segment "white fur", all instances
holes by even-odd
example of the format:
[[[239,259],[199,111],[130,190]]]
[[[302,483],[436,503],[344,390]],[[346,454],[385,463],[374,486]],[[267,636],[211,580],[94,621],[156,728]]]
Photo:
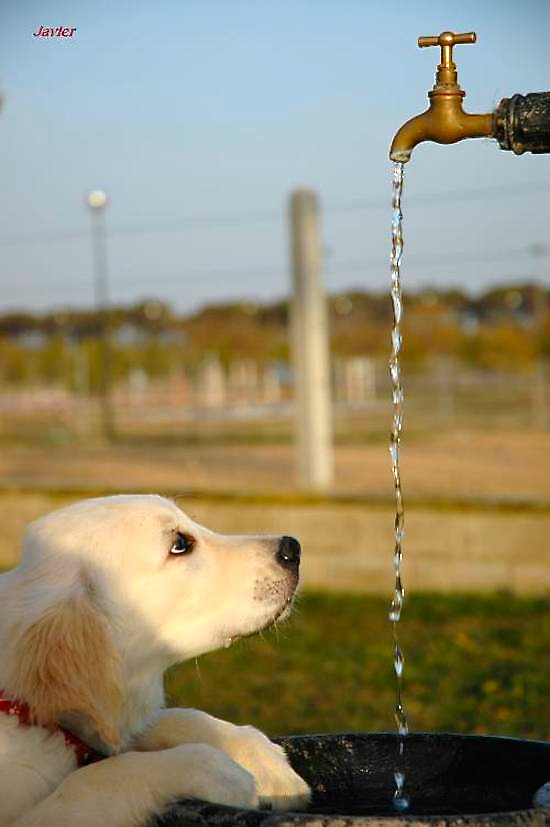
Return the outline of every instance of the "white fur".
[[[40,726],[21,726],[11,717],[0,713],[0,827],[97,827],[137,827],[179,797],[193,797],[244,807],[270,805],[275,809],[304,808],[310,797],[308,786],[291,769],[282,750],[252,727],[238,727],[195,710],[163,709],[163,673],[170,665],[212,650],[265,627],[287,611],[297,584],[297,574],[276,562],[279,537],[222,536],[194,523],[172,502],[159,496],[104,497],[70,505],[37,521],[27,529],[20,566],[0,578],[0,685],[6,696],[28,702]],[[58,722],[110,757],[88,767],[77,769],[73,751],[53,727]],[[192,553],[180,555],[169,554],[177,531],[196,539]]]

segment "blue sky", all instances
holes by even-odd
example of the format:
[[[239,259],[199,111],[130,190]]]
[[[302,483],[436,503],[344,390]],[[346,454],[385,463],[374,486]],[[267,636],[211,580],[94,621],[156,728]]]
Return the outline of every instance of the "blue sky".
[[[132,302],[152,295],[170,301],[183,312],[213,301],[279,297],[288,292],[286,205],[289,192],[298,185],[314,188],[321,198],[326,284],[333,291],[356,287],[383,289],[388,280],[390,166],[386,152],[400,123],[424,109],[440,50],[416,48],[416,37],[446,30],[478,32],[478,43],[455,49],[467,112],[487,112],[504,96],[550,88],[548,0],[468,0],[452,4],[423,0],[382,4],[356,0],[162,0],[158,1],[4,0],[0,5],[0,88],[7,99],[0,117],[2,222],[0,228],[2,286],[0,308],[41,309],[92,304],[89,221],[83,197],[90,188],[104,187],[112,199],[108,210],[111,295],[114,301]],[[529,246],[550,241],[550,157],[503,153],[490,141],[478,140],[447,147],[423,143],[406,169],[404,287],[460,285],[475,292],[495,283],[548,274],[550,257],[535,260]],[[40,26],[77,26],[75,38],[44,41],[31,35]]]

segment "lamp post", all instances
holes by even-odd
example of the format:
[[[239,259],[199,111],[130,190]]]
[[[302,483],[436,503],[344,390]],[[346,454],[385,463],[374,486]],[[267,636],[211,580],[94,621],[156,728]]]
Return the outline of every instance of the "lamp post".
[[[86,200],[87,204],[90,209],[91,223],[92,251],[95,307],[98,315],[99,335],[99,393],[101,430],[103,435],[107,440],[111,440],[115,434],[111,394],[111,352],[109,330],[108,307],[109,302],[105,210],[108,203],[108,196],[103,190],[93,190],[88,193]]]

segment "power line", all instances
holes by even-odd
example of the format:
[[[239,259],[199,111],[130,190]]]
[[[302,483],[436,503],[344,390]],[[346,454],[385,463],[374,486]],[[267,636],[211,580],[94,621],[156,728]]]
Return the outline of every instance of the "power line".
[[[542,181],[535,181],[517,185],[494,185],[483,188],[475,187],[462,188],[426,194],[407,196],[407,203],[416,206],[437,206],[444,202],[489,199],[506,195],[510,197],[533,193],[550,191],[550,182]],[[332,206],[328,205],[324,209],[328,212],[350,211],[371,209],[382,206],[388,207],[389,199],[384,201],[376,200],[358,200],[346,205]]]
[[[209,281],[218,282],[222,279],[228,279],[233,283],[227,286],[239,287],[263,277],[273,276],[286,278],[287,264],[283,262],[279,265],[261,266],[249,266],[237,268],[215,268],[160,274],[125,274],[124,278],[113,273],[112,284],[118,288],[126,286],[139,286],[149,283],[153,289],[162,286],[199,284]],[[408,264],[417,268],[446,267],[461,268],[463,264],[488,263],[529,258],[532,254],[528,247],[501,249],[479,253],[469,253],[462,250],[408,258]],[[378,257],[370,259],[352,259],[329,262],[324,274],[327,281],[349,274],[360,273],[364,274],[375,269],[382,271],[387,267],[387,258]],[[89,289],[89,276],[81,276],[77,279],[35,279],[14,285],[16,292],[34,287],[43,288],[44,292],[51,290],[65,290],[72,293]],[[4,295],[9,288],[9,284],[3,288]],[[548,257],[550,249],[543,254]]]
[[[202,227],[222,227],[279,222],[284,219],[284,211],[280,209],[265,209],[252,212],[188,216],[177,221],[162,224],[122,225],[109,227],[108,235],[112,237],[121,235],[181,232]],[[483,188],[460,188],[428,194],[407,197],[407,204],[421,207],[438,206],[446,202],[490,199],[504,196],[511,197],[528,194],[550,192],[550,182],[540,181],[533,181],[518,185],[496,185]],[[89,232],[85,227],[65,230],[34,231],[0,236],[0,244],[7,246],[38,243],[51,244],[89,237]],[[359,200],[344,204],[323,204],[323,212],[328,213],[348,213],[366,211],[374,209],[388,209],[389,199],[374,199],[372,200]]]

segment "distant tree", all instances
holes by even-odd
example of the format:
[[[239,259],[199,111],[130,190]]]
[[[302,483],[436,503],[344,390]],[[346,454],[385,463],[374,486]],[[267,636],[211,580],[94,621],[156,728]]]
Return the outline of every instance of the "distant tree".
[[[535,341],[532,333],[518,326],[504,325],[480,328],[478,332],[472,336],[465,338],[462,349],[462,357],[472,365],[488,369],[511,370],[529,370],[533,368],[536,350]]]

